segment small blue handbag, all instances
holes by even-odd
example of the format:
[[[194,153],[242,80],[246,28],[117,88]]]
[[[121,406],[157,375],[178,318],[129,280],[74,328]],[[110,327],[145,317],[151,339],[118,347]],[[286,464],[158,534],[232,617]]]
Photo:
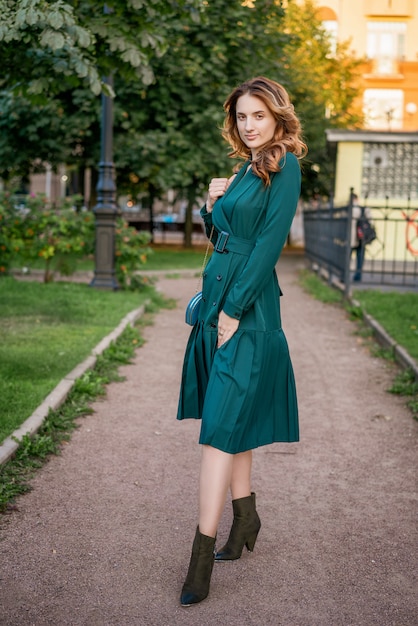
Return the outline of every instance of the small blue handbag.
[[[189,302],[186,308],[185,316],[185,320],[188,325],[194,326],[198,320],[199,313],[202,297],[202,291],[199,291]]]
[[[198,282],[196,293],[191,299],[187,305],[185,315],[185,322],[190,325],[194,326],[198,320],[201,302],[202,300],[202,291],[199,291],[199,286],[203,276],[203,272],[205,268],[210,245],[214,230],[214,226],[212,226],[211,232],[209,238],[203,263]]]

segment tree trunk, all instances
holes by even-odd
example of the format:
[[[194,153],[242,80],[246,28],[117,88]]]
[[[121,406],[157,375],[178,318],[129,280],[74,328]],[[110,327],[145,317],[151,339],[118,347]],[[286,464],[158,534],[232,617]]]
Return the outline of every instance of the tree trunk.
[[[195,187],[193,186],[188,188],[187,193],[187,203],[185,217],[184,243],[184,248],[192,248],[193,217],[193,207],[195,203],[196,196]]]
[[[155,189],[152,185],[150,185],[149,190],[149,215],[150,225],[151,243],[155,242],[154,241],[154,214],[153,207],[156,196]]]

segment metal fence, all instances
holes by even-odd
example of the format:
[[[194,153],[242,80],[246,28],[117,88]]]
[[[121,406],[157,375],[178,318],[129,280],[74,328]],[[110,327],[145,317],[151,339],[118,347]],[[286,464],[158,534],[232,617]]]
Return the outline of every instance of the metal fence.
[[[331,203],[327,208],[305,209],[304,218],[305,256],[319,269],[325,271],[331,281],[335,278],[343,284],[345,293],[349,292],[356,277],[356,287],[364,286],[369,288],[382,286],[398,289],[418,290],[418,207],[390,207],[388,201],[386,206],[368,206],[372,216],[372,222],[378,237],[370,244],[363,248],[364,257],[360,281],[356,275],[356,250],[351,249],[352,229],[356,228],[356,219],[353,219],[353,207],[351,201],[347,206],[335,207]]]

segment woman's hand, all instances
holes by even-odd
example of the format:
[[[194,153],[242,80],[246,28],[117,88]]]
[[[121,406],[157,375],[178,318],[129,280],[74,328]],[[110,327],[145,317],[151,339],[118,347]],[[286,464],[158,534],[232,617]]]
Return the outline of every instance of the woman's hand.
[[[236,319],[229,316],[222,311],[221,311],[219,315],[218,322],[218,341],[217,346],[218,348],[231,338],[235,333],[239,326],[239,320]]]
[[[216,201],[220,197],[224,195],[229,186],[236,175],[229,178],[213,178],[209,185],[208,194],[206,204],[206,208],[207,212],[211,212]]]

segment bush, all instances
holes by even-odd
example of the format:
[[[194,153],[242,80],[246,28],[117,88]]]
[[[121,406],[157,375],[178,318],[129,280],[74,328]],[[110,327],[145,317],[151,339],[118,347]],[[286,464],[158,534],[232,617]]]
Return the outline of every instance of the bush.
[[[148,282],[146,278],[140,277],[137,273],[141,266],[147,262],[147,256],[153,251],[146,246],[150,240],[150,234],[143,231],[138,231],[121,218],[118,217],[116,227],[115,264],[116,276],[121,288],[134,290],[139,289]]]
[[[64,275],[70,275],[75,270],[75,260],[94,253],[95,231],[95,218],[92,212],[78,210],[81,198],[76,196],[64,200],[62,206],[54,208],[43,195],[27,196],[24,206],[18,205],[15,194],[5,193],[0,196],[0,274],[7,274],[17,258],[28,265],[35,260],[43,259],[44,263],[44,282],[52,281],[57,270]],[[115,248],[115,271],[121,288],[137,289],[141,286],[144,279],[140,279],[136,274],[146,260],[151,250],[146,247],[150,239],[150,234],[143,232],[138,232],[127,224],[122,218],[117,218]]]

